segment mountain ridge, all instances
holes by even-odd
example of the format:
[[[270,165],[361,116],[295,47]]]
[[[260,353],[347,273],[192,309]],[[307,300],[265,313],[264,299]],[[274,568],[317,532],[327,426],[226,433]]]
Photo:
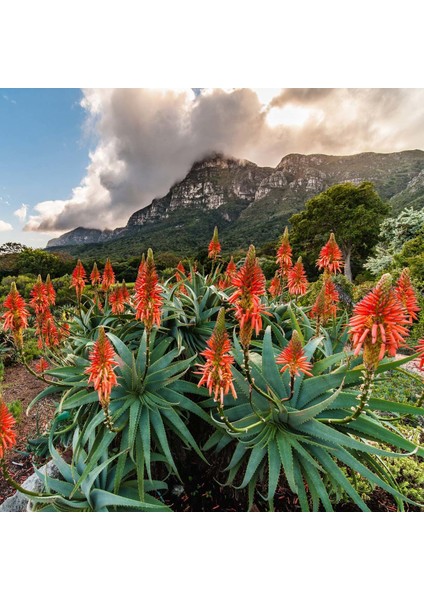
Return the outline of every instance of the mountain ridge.
[[[110,246],[113,252],[113,243],[122,249],[122,240],[129,239],[131,248],[138,243],[141,250],[150,245],[164,251],[175,248],[175,233],[180,240],[183,252],[193,250],[207,239],[216,224],[226,234],[229,250],[251,243],[262,243],[278,235],[292,214],[301,210],[308,199],[337,183],[372,181],[381,197],[400,209],[408,205],[409,196],[415,206],[424,205],[424,152],[418,149],[392,153],[367,152],[346,156],[292,153],[283,157],[276,167],[261,167],[250,161],[228,157],[215,153],[200,161],[195,162],[187,175],[173,185],[165,196],[153,199],[150,204],[133,213],[125,226],[112,231],[79,227],[47,243],[49,249],[65,249],[72,254],[84,252],[84,247]]]

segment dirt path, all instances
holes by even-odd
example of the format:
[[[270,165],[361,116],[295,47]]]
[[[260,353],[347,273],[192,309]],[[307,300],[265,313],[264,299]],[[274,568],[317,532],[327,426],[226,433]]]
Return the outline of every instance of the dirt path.
[[[32,454],[28,454],[27,440],[35,438],[42,434],[48,426],[54,414],[54,400],[50,397],[45,398],[35,405],[27,417],[26,409],[35,396],[47,386],[33,376],[20,364],[5,368],[5,377],[1,384],[3,399],[8,404],[19,400],[22,406],[22,413],[16,427],[17,444],[15,448],[7,454],[7,462],[9,471],[20,484],[33,472],[33,462],[37,463],[37,459]],[[0,475],[0,503],[15,492]]]

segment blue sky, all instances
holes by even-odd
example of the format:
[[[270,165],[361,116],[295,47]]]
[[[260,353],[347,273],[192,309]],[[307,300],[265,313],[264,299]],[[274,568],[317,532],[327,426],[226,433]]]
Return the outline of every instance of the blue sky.
[[[13,230],[0,231],[0,244],[12,240],[21,242],[31,246],[43,246],[51,235],[22,231],[22,224],[14,212],[24,204],[28,206],[28,214],[34,205],[42,201],[69,197],[73,188],[81,181],[87,167],[90,142],[83,129],[85,113],[80,104],[82,94],[80,89],[0,89],[0,220],[12,225]]]

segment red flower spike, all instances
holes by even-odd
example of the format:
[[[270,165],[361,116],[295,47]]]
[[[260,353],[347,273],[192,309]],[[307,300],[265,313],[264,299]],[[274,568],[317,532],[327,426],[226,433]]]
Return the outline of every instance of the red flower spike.
[[[277,250],[277,254],[276,263],[279,265],[282,277],[286,277],[289,271],[292,266],[292,249],[290,245],[289,240],[288,228],[286,227],[283,235],[280,240],[280,244]]]
[[[364,350],[364,364],[366,368],[372,370],[376,368],[379,362],[387,352],[390,356],[394,356],[398,348],[404,343],[409,331],[403,326],[409,322],[406,311],[396,296],[392,286],[392,279],[389,274],[385,274],[381,278],[377,286],[356,305],[349,323],[354,349],[354,354],[358,355],[363,346]]]
[[[108,258],[106,262],[103,274],[102,281],[102,290],[103,292],[107,292],[110,288],[111,286],[115,284],[115,276],[112,265],[109,258]]]
[[[289,371],[291,378],[302,373],[306,375],[311,376],[312,365],[305,356],[301,340],[297,331],[293,330],[292,336],[290,341],[286,347],[276,359],[276,363],[283,365],[280,371],[283,372],[287,370]]]
[[[198,365],[201,370],[197,373],[203,375],[197,386],[205,385],[209,389],[209,394],[214,396],[214,400],[223,406],[224,402],[224,396],[231,391],[234,398],[238,398],[233,383],[233,376],[231,370],[231,366],[234,362],[234,358],[230,355],[231,345],[225,325],[225,309],[221,308],[218,314],[217,321],[212,335],[207,344],[207,349],[200,354],[205,357],[206,361],[204,365]]]
[[[265,294],[266,280],[257,260],[255,252],[255,247],[251,244],[246,257],[245,262],[238,272],[232,278],[231,284],[237,288],[228,301],[235,306],[235,314],[240,326],[240,339],[241,343],[245,348],[249,345],[253,331],[258,335],[262,328],[262,323],[261,314],[265,312],[265,308],[261,303],[261,296]]]
[[[223,290],[229,287],[231,284],[232,277],[234,276],[237,271],[237,268],[232,256],[228,264],[224,273],[221,277],[218,283],[219,289]]]
[[[114,359],[115,352],[111,343],[106,336],[104,328],[100,326],[99,331],[99,336],[89,357],[91,364],[84,372],[90,375],[88,383],[93,382],[94,388],[98,393],[99,401],[103,409],[107,408],[110,402],[110,396],[112,389],[117,383],[117,378],[114,372],[114,367],[119,364]]]
[[[154,262],[153,253],[149,248],[147,258],[142,269],[140,268],[135,287],[136,290],[135,297],[136,319],[142,320],[147,330],[150,331],[154,325],[160,326],[161,312],[163,301],[161,294],[161,289],[159,285],[159,281]]]
[[[37,363],[35,367],[36,372],[41,374],[45,372],[50,366],[48,362],[42,357],[41,357]]]
[[[43,283],[40,275],[39,274],[37,280],[30,292],[31,301],[30,299],[29,304],[37,315],[43,314],[49,307],[49,301],[47,296],[47,292],[45,284]]]
[[[214,260],[216,260],[218,256],[221,252],[221,245],[219,241],[218,232],[218,228],[216,227],[215,226],[213,236],[209,244],[208,249],[208,258]]]
[[[325,246],[321,249],[320,253],[319,258],[316,262],[318,268],[326,271],[330,273],[335,273],[340,272],[343,265],[342,253],[339,247],[336,242],[335,237],[332,232],[328,241]]]
[[[49,306],[53,306],[55,305],[56,297],[56,292],[51,281],[50,275],[48,273],[45,284],[46,290],[46,295],[48,300]]]
[[[101,281],[101,275],[96,263],[95,261],[90,276],[90,280],[93,287],[95,287],[99,285]]]
[[[282,292],[282,288],[280,272],[276,271],[274,276],[271,281],[268,289],[270,294],[273,298],[280,296]]]
[[[5,454],[6,450],[12,448],[16,443],[16,435],[14,431],[15,420],[9,411],[6,404],[0,399],[0,459],[3,459]]]
[[[329,277],[325,279],[322,287],[310,312],[310,317],[317,319],[320,322],[324,324],[331,318],[335,318],[337,311],[337,305],[340,298],[335,285]]]
[[[402,272],[398,280],[394,291],[397,298],[405,309],[409,317],[409,323],[412,323],[416,319],[420,309],[414,288],[413,288],[410,277],[409,269],[405,268]]]
[[[421,338],[418,343],[416,350],[420,355],[419,356],[419,369],[423,370],[424,366],[424,338]]]
[[[186,275],[186,272],[184,267],[181,261],[177,264],[175,276],[177,282],[182,282]],[[180,293],[186,294],[187,292],[186,288],[183,283],[178,288]]]
[[[4,321],[3,328],[6,331],[10,330],[14,337],[17,346],[21,348],[23,344],[23,330],[27,328],[28,324],[28,319],[29,313],[26,307],[27,306],[24,300],[17,290],[15,282],[12,282],[10,291],[3,304],[3,305],[7,310],[2,317]]]
[[[309,284],[308,283],[305,271],[303,265],[301,256],[298,260],[293,267],[289,270],[288,275],[288,290],[290,295],[300,296],[306,293]]]
[[[86,272],[79,258],[77,264],[72,274],[70,287],[75,287],[78,304],[81,300],[83,290],[86,284]]]

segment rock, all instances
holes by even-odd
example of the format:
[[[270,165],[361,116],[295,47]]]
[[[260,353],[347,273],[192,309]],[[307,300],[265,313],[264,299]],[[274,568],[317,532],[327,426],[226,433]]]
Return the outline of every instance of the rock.
[[[29,507],[30,502],[28,497],[17,491],[15,494],[4,501],[0,506],[0,512],[24,512],[31,509]],[[23,488],[29,491],[36,492],[41,492],[43,489],[43,484],[35,472],[22,484]],[[45,474],[51,477],[58,477],[59,472],[53,461],[49,462],[38,470],[44,475]]]

